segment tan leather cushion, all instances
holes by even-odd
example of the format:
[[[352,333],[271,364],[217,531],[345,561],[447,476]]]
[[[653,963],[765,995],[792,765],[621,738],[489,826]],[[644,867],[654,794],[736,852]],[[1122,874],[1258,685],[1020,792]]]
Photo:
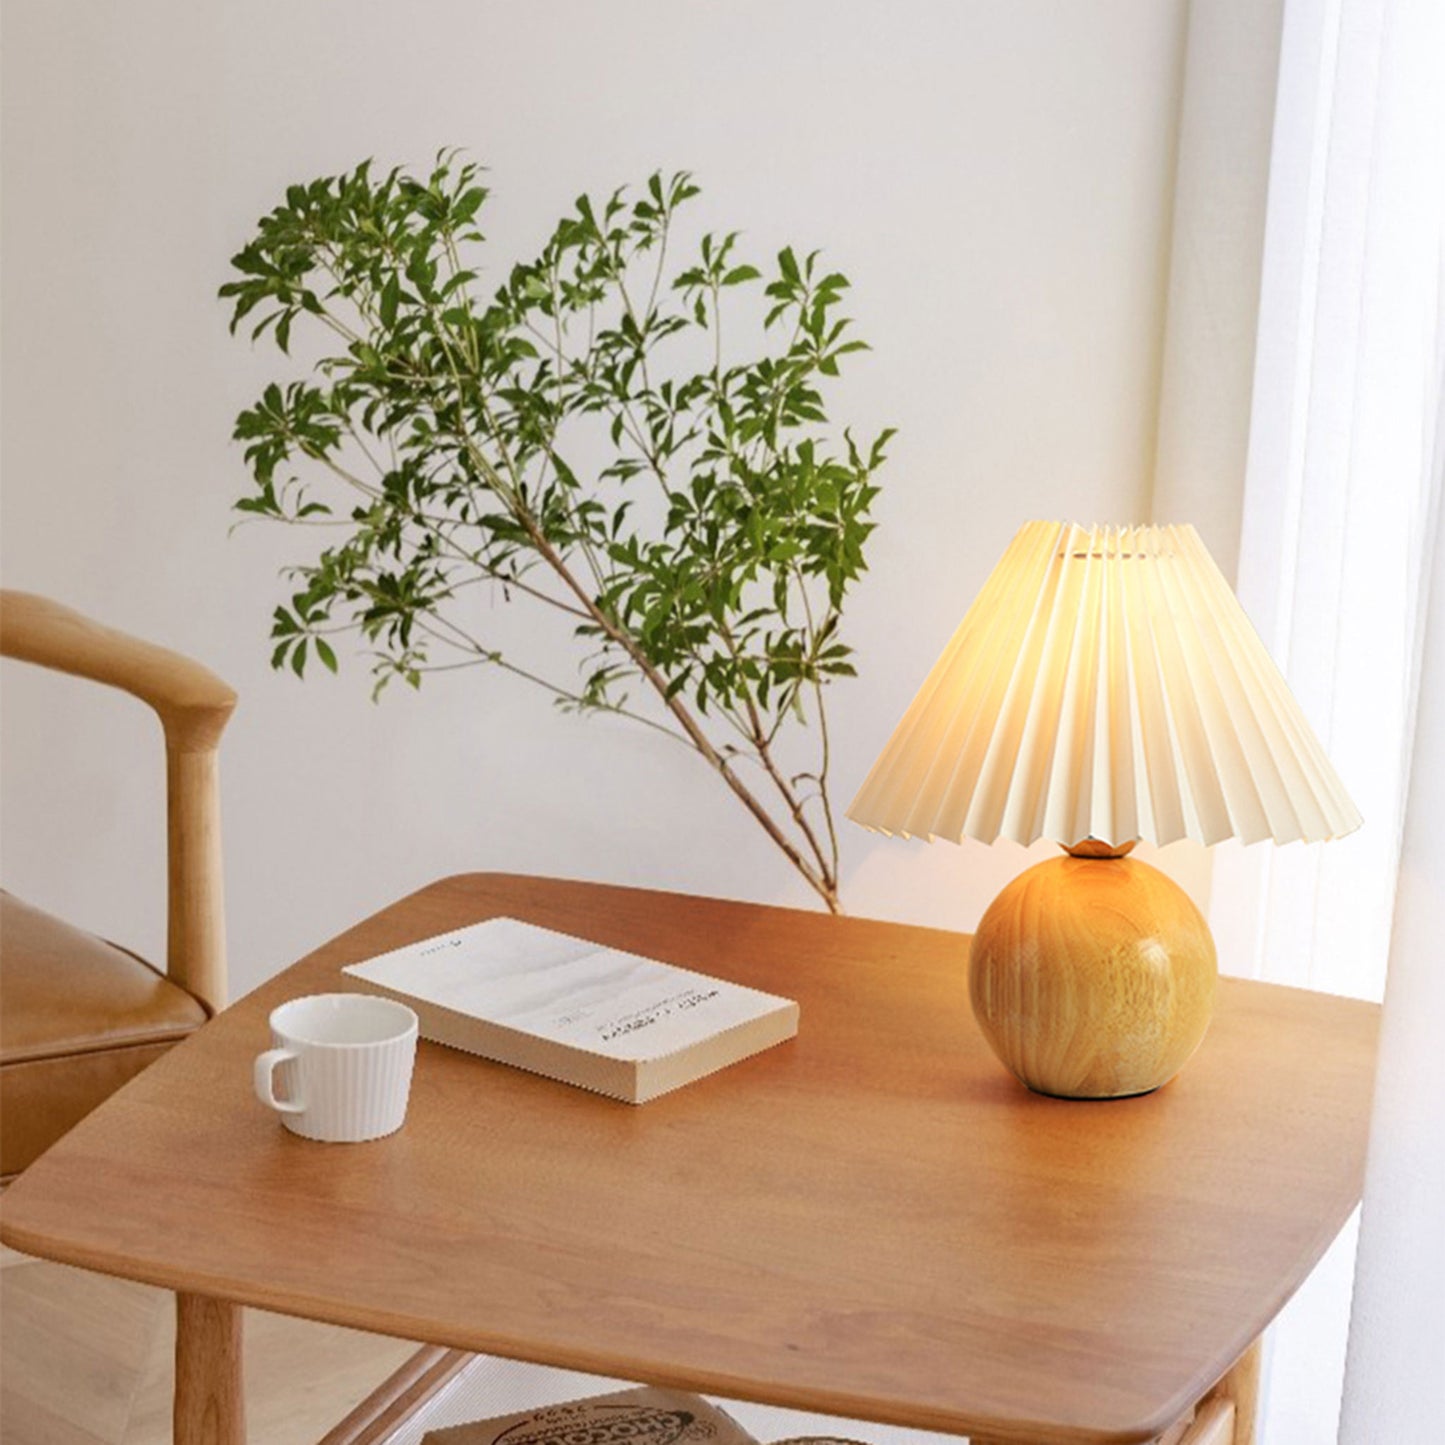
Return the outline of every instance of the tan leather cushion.
[[[173,1047],[174,1040],[163,1043],[92,1051],[85,1054],[7,1064],[0,1068],[0,1179],[20,1173],[71,1128],[119,1088]]]
[[[0,1176],[18,1172],[127,1079],[207,1019],[205,1007],[139,958],[5,893],[0,893]]]

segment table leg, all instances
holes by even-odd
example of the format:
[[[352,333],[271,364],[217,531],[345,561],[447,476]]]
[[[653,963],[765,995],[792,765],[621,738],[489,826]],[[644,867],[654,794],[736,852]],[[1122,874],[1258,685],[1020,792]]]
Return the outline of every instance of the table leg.
[[[173,1434],[174,1445],[245,1445],[241,1307],[230,1302],[198,1295],[177,1293],[177,1305]]]
[[[1210,1401],[1230,1401],[1234,1407],[1232,1445],[1256,1445],[1256,1423],[1261,1372],[1262,1340],[1260,1336],[1247,1350],[1200,1404],[1199,1408],[1158,1439],[1157,1445],[1181,1445],[1196,1438],[1197,1431],[1201,1440],[1212,1441],[1218,1438],[1221,1429],[1228,1430],[1222,1418],[1215,1418],[1222,1406],[1210,1407]],[[968,1445],[1002,1445],[985,1437],[970,1437]]]
[[[1235,1406],[1235,1429],[1233,1445],[1255,1445],[1262,1351],[1262,1337],[1259,1337],[1213,1390],[1210,1396],[1231,1400]]]

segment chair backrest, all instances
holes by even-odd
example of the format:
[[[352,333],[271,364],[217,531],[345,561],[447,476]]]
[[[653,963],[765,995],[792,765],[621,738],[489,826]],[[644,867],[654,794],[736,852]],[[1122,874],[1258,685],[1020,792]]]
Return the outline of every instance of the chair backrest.
[[[0,654],[127,691],[149,705],[158,714],[164,731],[167,761],[168,907],[167,971],[176,983],[215,1010],[226,1003],[226,970],[217,752],[219,740],[237,702],[236,692],[210,670],[182,655],[107,627],[49,599],[33,594],[0,588]]]

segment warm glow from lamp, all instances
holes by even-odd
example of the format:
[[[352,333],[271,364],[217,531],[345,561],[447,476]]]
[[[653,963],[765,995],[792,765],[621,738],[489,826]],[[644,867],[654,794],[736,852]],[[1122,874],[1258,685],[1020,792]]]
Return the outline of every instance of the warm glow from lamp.
[[[1030,1059],[1004,1058],[1033,1088],[1084,1096],[1146,1092],[1174,1073],[1202,1037],[1212,995],[1213,947],[1197,909],[1163,874],[1121,856],[1137,841],[1318,841],[1352,831],[1361,820],[1281,675],[1192,526],[1096,528],[1038,521],[1022,527],[930,673],[847,811],[852,820],[881,831],[930,838],[1058,842],[1078,855],[1030,869],[989,908],[974,942],[971,988],[984,1030],[1001,1053],[999,1032],[1029,1037]],[[1087,960],[1101,943],[1099,909],[1107,881],[1112,906],[1138,905],[1137,976],[1109,978],[1109,966]],[[1130,1040],[1106,1038],[1102,1021],[1120,1001],[1106,996],[1111,986],[1148,1000],[1172,1039],[1149,1040],[1142,1020],[1129,1018]],[[1178,951],[1209,954],[1187,980],[1160,967],[1160,938],[1174,929]],[[1065,1000],[1072,1051],[1041,1035],[1059,1027]],[[1011,907],[1014,936],[1006,945],[998,934]],[[1039,973],[1045,953],[1058,953],[1054,975]]]

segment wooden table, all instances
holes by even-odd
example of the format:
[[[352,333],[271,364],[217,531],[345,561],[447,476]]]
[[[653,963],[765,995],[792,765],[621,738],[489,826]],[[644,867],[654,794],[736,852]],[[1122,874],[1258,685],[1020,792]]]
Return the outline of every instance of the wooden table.
[[[1199,1054],[1176,1082],[1146,1099],[1081,1103],[1032,1096],[1002,1071],[977,1034],[966,999],[966,938],[945,932],[628,889],[494,874],[440,881],[346,932],[244,999],[101,1107],[24,1175],[0,1204],[0,1236],[18,1250],[176,1290],[179,1304],[177,1445],[235,1445],[242,1440],[238,1305],[249,1305],[435,1344],[838,1415],[1034,1445],[1143,1441],[1161,1435],[1218,1385],[1241,1398],[1239,1440],[1250,1438],[1251,1347],[1345,1222],[1361,1191],[1378,1010],[1352,1000],[1223,979],[1216,1021]],[[407,1127],[388,1140],[357,1146],[318,1145],[291,1136],[251,1097],[250,1058],[267,1044],[266,1015],[282,999],[333,988],[342,964],[500,913],[533,921],[797,997],[803,1019],[799,1038],[639,1109],[429,1044],[421,1048]]]

